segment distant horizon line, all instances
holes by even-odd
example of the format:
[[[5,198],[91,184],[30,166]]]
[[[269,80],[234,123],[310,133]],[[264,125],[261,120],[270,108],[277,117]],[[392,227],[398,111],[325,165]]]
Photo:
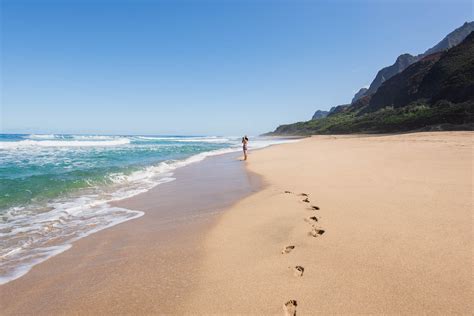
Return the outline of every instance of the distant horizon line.
[[[6,132],[0,131],[0,135],[73,135],[96,136],[148,136],[171,137],[241,137],[236,135],[222,135],[200,134],[165,134],[143,133],[136,133],[132,134],[120,133],[99,133],[77,132],[67,132],[63,133],[47,132]],[[248,134],[253,137],[261,135],[252,135]]]

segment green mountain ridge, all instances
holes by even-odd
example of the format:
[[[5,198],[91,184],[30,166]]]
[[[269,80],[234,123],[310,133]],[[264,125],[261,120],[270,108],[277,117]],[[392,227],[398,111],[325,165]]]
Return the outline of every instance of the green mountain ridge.
[[[474,22],[465,22],[464,24],[447,35],[437,44],[427,50],[423,53],[416,56],[406,53],[399,56],[398,57],[393,65],[382,68],[378,73],[370,85],[369,88],[362,92],[360,91],[353,97],[352,103],[356,101],[364,95],[370,95],[376,92],[383,82],[406,69],[407,67],[429,55],[436,53],[445,51],[460,44],[470,33],[474,31]]]
[[[417,130],[435,130],[472,129],[474,121],[474,32],[471,32],[460,44],[446,51],[428,55],[382,83],[374,94],[363,96],[354,103],[333,108],[327,117],[309,121],[279,126],[275,131],[265,135],[298,135],[344,133],[374,133],[401,132]]]

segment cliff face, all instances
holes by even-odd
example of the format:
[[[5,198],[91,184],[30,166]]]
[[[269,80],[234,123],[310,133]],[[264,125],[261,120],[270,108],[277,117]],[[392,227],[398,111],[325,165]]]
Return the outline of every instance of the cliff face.
[[[418,61],[418,57],[408,54],[404,54],[399,56],[393,65],[384,68],[379,71],[366,92],[367,96],[368,95],[375,93],[382,83],[404,70],[409,66],[417,61]]]
[[[430,55],[434,53],[444,51],[449,49],[460,44],[470,33],[474,31],[474,22],[465,22],[462,26],[458,28],[449,34],[442,40],[437,44],[431,48],[426,51],[423,55],[424,56]]]
[[[448,100],[457,103],[474,99],[474,30],[466,38],[462,43],[448,50],[430,70],[424,78],[419,87],[419,97],[424,98],[430,98],[433,103],[439,100]]]
[[[439,52],[426,56],[418,62],[412,65],[402,72],[383,83],[377,91],[372,97],[367,111],[375,111],[384,107],[391,106],[396,108],[405,106],[411,102],[422,99],[429,103],[433,103],[439,100],[444,100],[456,103],[463,102],[474,98],[474,31],[460,44],[452,48],[446,52]]]
[[[370,95],[375,93],[382,83],[404,70],[409,66],[429,55],[436,53],[445,51],[460,44],[470,33],[474,31],[474,22],[466,22],[460,27],[450,33],[437,44],[427,50],[422,54],[415,56],[408,54],[403,54],[399,56],[393,65],[380,69],[376,76],[370,85],[369,89],[364,93],[360,95],[360,90],[353,98],[352,102],[354,102],[364,95]]]
[[[328,115],[332,115],[346,111],[350,106],[350,104],[341,104],[343,105],[338,105],[331,108]]]
[[[442,53],[437,53],[427,57],[412,65],[405,70],[384,82],[372,96],[369,105],[368,110],[373,111],[386,106],[400,107],[417,98],[419,93],[419,86],[428,72],[439,59]]]
[[[354,95],[354,96],[351,102],[352,103],[356,102],[358,100],[365,95],[368,90],[368,88],[364,88],[366,87],[362,88]]]
[[[290,134],[295,135],[342,133],[358,133],[397,132],[421,129],[436,129],[447,130],[456,129],[471,130],[474,126],[474,31],[462,43],[446,51],[440,52],[425,56],[388,80],[384,81],[374,94],[363,96],[353,103],[332,108],[326,118],[279,126],[272,135]]]
[[[312,120],[320,119],[326,117],[329,113],[329,111],[327,111],[317,110],[314,114],[312,118]]]

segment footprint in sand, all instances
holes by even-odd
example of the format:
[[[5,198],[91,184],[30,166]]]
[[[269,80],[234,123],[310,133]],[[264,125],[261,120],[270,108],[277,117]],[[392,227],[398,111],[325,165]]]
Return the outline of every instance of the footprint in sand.
[[[306,220],[304,221],[312,223],[313,222],[318,222],[318,218],[316,216],[312,216],[304,219]]]
[[[283,309],[285,313],[285,316],[296,316],[296,311],[297,301],[295,300],[290,300],[283,305]]]
[[[312,209],[310,210],[318,210],[321,209],[317,206],[313,206],[313,204],[310,208]]]
[[[325,232],[325,230],[314,227],[313,228],[309,234],[309,235],[313,237],[317,237],[324,234]]]
[[[286,246],[281,252],[282,254],[289,253],[296,247],[292,245],[288,245],[290,246]]]
[[[296,277],[302,277],[304,272],[304,268],[301,266],[296,266],[293,268],[293,272]]]
[[[309,203],[310,203],[310,202],[308,198],[304,198],[306,199],[302,200],[302,202]]]

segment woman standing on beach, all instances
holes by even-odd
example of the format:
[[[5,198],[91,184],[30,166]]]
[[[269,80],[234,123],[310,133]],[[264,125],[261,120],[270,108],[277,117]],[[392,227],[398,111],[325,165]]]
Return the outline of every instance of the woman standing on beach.
[[[244,160],[247,160],[247,145],[249,140],[246,134],[242,139],[243,149],[244,156]]]

